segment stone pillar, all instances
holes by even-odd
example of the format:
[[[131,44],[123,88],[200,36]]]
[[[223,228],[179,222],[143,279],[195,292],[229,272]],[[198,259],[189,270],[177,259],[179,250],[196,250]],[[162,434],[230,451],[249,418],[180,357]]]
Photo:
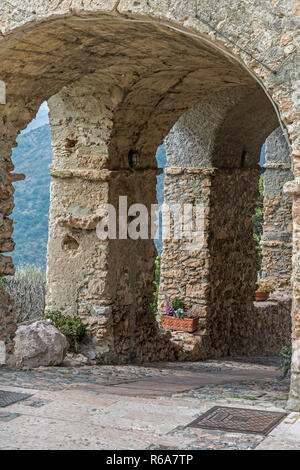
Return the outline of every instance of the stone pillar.
[[[281,128],[277,128],[267,139],[265,149],[266,159],[264,177],[264,212],[263,235],[261,241],[261,245],[263,258],[262,265],[262,279],[274,285],[277,291],[284,293],[291,291],[292,251],[292,202],[290,197],[283,192],[283,185],[294,178],[291,169],[291,157],[287,142],[282,133]]]
[[[183,208],[184,204],[189,204],[193,206],[201,205],[203,213],[203,233],[201,243],[201,248],[190,247],[190,238],[174,239],[174,218],[171,218],[171,225],[170,238],[164,239],[161,257],[161,271],[158,309],[160,313],[164,313],[166,297],[173,299],[177,297],[184,300],[186,309],[198,310],[200,325],[199,329],[192,338],[181,333],[173,333],[173,339],[179,341],[190,355],[192,348],[192,358],[188,354],[189,359],[203,359],[210,354],[210,347],[208,325],[210,314],[210,278],[209,226],[211,203],[211,191],[213,168],[197,168],[167,167],[165,171],[164,192],[164,203],[171,207],[175,204],[179,204]],[[184,350],[181,357],[185,357]]]
[[[88,338],[81,351],[96,362],[126,362],[132,360],[146,361],[174,357],[174,347],[168,345],[167,335],[161,335],[150,307],[153,297],[154,261],[157,254],[153,241],[147,234],[147,238],[130,239],[127,235],[127,222],[135,224],[135,213],[127,215],[127,211],[132,204],[143,203],[148,209],[147,221],[150,233],[151,204],[155,202],[155,191],[157,170],[153,156],[154,165],[142,167],[143,155],[135,155],[137,162],[133,162],[133,150],[110,144],[112,134],[116,135],[113,116],[114,107],[110,100],[110,93],[92,93],[90,87],[85,88],[85,82],[66,88],[49,100],[51,131],[54,154],[51,175],[50,213],[47,264],[47,310],[61,309],[67,314],[79,314],[87,327]],[[111,204],[116,211],[117,221],[115,239],[100,240],[96,228],[102,218],[97,212],[105,204]],[[120,234],[119,219],[119,196],[126,196],[125,206],[125,234]]]
[[[293,240],[292,263],[293,308],[292,312],[292,353],[291,376],[291,381],[289,399],[287,405],[288,409],[295,411],[300,411],[300,261],[300,229],[300,179],[298,175],[294,180],[286,183],[284,187],[284,192],[285,194],[293,197],[292,215],[293,219]]]
[[[112,318],[112,301],[106,294],[108,241],[100,241],[96,235],[96,228],[99,218],[96,213],[100,205],[108,202],[108,182],[110,173],[107,167],[108,154],[105,139],[106,134],[99,124],[107,118],[107,128],[110,122],[110,114],[104,115],[97,99],[78,87],[68,87],[49,100],[51,132],[53,148],[53,162],[51,166],[49,233],[47,256],[47,283],[46,310],[62,310],[67,314],[77,314],[81,316],[89,331],[92,344],[100,336],[105,338],[99,346],[92,348],[91,360],[113,350]]]
[[[161,268],[161,282],[159,300],[159,310],[163,314],[165,303],[165,297],[178,297],[184,300],[186,308],[197,311],[200,317],[199,329],[189,341],[193,341],[196,347],[192,358],[218,357],[228,355],[244,354],[251,352],[255,334],[249,327],[252,321],[253,299],[258,267],[258,256],[253,238],[252,217],[258,194],[257,187],[260,170],[251,168],[247,169],[239,168],[222,169],[214,168],[185,168],[173,167],[166,170],[165,181],[165,202],[172,204],[203,204],[203,244],[201,249],[187,249],[184,240],[165,239],[163,245]],[[178,333],[173,336],[178,340]]]

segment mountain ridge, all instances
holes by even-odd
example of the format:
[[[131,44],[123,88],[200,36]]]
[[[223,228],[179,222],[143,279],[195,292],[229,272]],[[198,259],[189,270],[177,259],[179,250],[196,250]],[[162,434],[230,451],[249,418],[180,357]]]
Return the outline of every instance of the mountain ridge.
[[[15,207],[11,216],[15,221],[13,237],[16,244],[15,249],[12,255],[15,265],[24,264],[34,264],[45,268],[46,262],[46,251],[48,235],[48,219],[50,196],[49,188],[50,186],[50,174],[49,165],[52,160],[52,148],[49,123],[25,133],[20,134],[17,140],[18,146],[13,149],[12,153],[12,157],[16,172],[26,174],[26,180],[14,183],[15,191]]]

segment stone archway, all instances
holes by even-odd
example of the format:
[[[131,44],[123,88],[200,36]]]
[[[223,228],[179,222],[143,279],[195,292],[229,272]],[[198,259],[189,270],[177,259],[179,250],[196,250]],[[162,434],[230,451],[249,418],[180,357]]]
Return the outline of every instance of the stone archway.
[[[250,90],[243,87],[220,93],[196,105],[178,120],[166,139],[168,163],[165,184],[165,197],[170,204],[179,203],[204,204],[204,238],[202,250],[185,249],[184,244],[173,238],[165,240],[162,255],[161,287],[159,309],[163,313],[165,296],[182,298],[188,308],[194,309],[200,313],[200,328],[193,338],[182,338],[183,343],[188,342],[187,358],[193,343],[192,355],[194,359],[232,355],[249,355],[263,352],[263,345],[270,333],[254,313],[253,301],[259,266],[258,255],[253,237],[252,218],[258,196],[258,179],[262,170],[258,165],[261,145],[276,122],[276,116],[259,90]]]
[[[6,1],[1,5],[2,13],[0,52],[2,67],[2,80],[7,84],[7,104],[0,109],[2,151],[1,176],[4,252],[8,251],[12,230],[8,217],[13,207],[10,150],[14,144],[18,131],[26,126],[42,101],[56,94],[65,87],[71,87],[64,97],[53,98],[53,105],[60,99],[69,110],[68,120],[58,123],[69,129],[76,112],[69,103],[87,103],[86,96],[80,94],[84,86],[89,96],[102,96],[103,102],[96,106],[100,118],[93,122],[93,106],[80,117],[81,133],[89,119],[94,127],[100,129],[102,148],[98,148],[93,164],[85,159],[86,155],[60,179],[70,179],[66,186],[79,180],[82,188],[86,181],[104,181],[114,175],[107,186],[107,201],[114,202],[128,169],[128,152],[139,152],[142,164],[140,175],[128,173],[126,187],[128,194],[144,194],[143,200],[148,202],[146,186],[152,186],[155,179],[154,150],[182,114],[200,101],[228,89],[247,90],[244,106],[245,114],[249,108],[251,92],[261,94],[261,111],[267,101],[266,92],[273,101],[273,109],[269,100],[265,116],[271,127],[266,134],[274,128],[273,120],[277,104],[281,118],[286,124],[292,142],[296,178],[299,171],[295,136],[296,119],[293,89],[293,39],[292,24],[299,12],[292,1],[272,6],[262,2],[255,6],[247,2],[241,5],[231,1],[224,1],[215,6],[204,0],[191,5],[186,2],[137,2],[121,0],[91,7],[89,2],[64,1],[56,8],[44,2],[34,9],[30,0],[16,13]],[[128,286],[137,294],[136,278],[121,270],[124,260],[116,259],[113,266],[108,266],[108,276],[104,283],[100,275],[93,280],[92,295],[99,296],[102,291]],[[231,119],[218,124],[214,156],[222,157],[222,147],[230,148],[230,140],[239,126],[242,111],[233,105]],[[14,330],[13,311],[7,296],[3,293],[0,336],[9,344]],[[75,137],[69,134],[64,137],[65,144],[61,162],[68,157],[71,164],[77,144]],[[61,246],[65,253],[77,251],[81,241],[69,234]],[[13,267],[10,257],[1,256],[1,274],[13,274]],[[61,229],[72,223],[78,215],[79,201],[74,213],[62,214]],[[243,120],[245,131],[253,135],[258,123],[248,116]],[[123,329],[127,322],[127,315],[123,315],[123,300],[118,308]],[[295,340],[298,333],[297,313],[298,300],[295,296]],[[124,273],[115,285],[113,280],[116,267]],[[56,167],[53,171],[57,181],[62,176],[64,168]],[[298,376],[294,375],[295,390],[294,395],[299,397]],[[138,287],[143,291],[148,283],[148,273]],[[146,333],[139,340],[140,348],[145,350]],[[141,260],[146,252],[142,243],[138,252]],[[128,351],[127,339],[117,354]],[[138,307],[140,312],[148,300],[147,288],[143,303]],[[294,279],[295,283],[298,265],[294,257]],[[235,143],[239,147],[245,142],[241,139]],[[66,220],[65,214],[73,217],[72,222]],[[59,183],[52,188],[54,196]],[[105,157],[99,170],[100,157]],[[256,152],[255,145],[247,153]],[[136,310],[130,310],[132,316],[136,317]],[[137,265],[133,263],[132,270],[136,272]],[[293,189],[296,199],[299,193]],[[149,264],[152,252],[150,247]]]

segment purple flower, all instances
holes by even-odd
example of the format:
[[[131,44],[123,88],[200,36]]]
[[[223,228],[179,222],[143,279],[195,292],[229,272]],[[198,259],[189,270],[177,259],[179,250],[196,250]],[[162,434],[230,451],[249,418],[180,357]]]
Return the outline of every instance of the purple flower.
[[[166,301],[165,308],[165,314],[169,316],[173,316],[174,312],[174,310],[170,304],[169,301]]]

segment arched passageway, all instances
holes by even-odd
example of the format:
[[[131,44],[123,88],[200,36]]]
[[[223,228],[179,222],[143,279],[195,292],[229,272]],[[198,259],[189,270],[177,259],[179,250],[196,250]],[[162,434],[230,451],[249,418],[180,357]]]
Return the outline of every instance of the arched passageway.
[[[259,165],[260,148],[267,130],[266,121],[271,126],[273,114],[267,115],[268,108],[261,108],[263,101],[261,95],[250,94],[249,89],[241,99],[240,90],[235,89],[221,93],[195,106],[180,118],[169,134],[166,140],[168,163],[165,184],[165,196],[169,204],[182,204],[203,205],[202,224],[204,231],[201,249],[191,247],[187,250],[185,241],[174,239],[174,235],[165,241],[163,247],[159,310],[164,313],[166,298],[179,297],[184,299],[186,306],[200,316],[200,327],[192,339],[188,335],[176,334],[172,336],[175,341],[187,342],[186,354],[194,359],[235,355],[276,354],[290,333],[290,322],[279,315],[267,318],[253,303],[259,265],[259,256],[253,236],[252,218],[258,198],[258,179],[263,170]]]
[[[155,200],[156,169],[155,150],[181,115],[197,110],[196,125],[194,119],[187,130],[179,128],[186,121],[184,116],[170,134],[170,159],[174,158],[174,166],[195,169],[217,169],[205,194],[210,193],[211,220],[214,236],[210,241],[214,255],[210,273],[213,287],[211,299],[215,307],[214,316],[208,315],[208,330],[212,333],[206,349],[209,355],[213,350],[228,354],[228,319],[234,317],[234,333],[237,350],[242,349],[248,340],[244,315],[255,278],[256,264],[253,245],[250,241],[248,227],[257,194],[258,162],[260,148],[268,134],[277,127],[279,114],[254,76],[253,70],[270,90],[283,115],[286,108],[282,95],[282,81],[269,70],[282,62],[266,57],[264,65],[257,56],[245,57],[240,46],[227,46],[229,54],[224,51],[219,39],[196,35],[195,29],[204,27],[193,10],[192,16],[198,24],[190,26],[191,32],[174,28],[169,22],[177,22],[166,14],[167,23],[147,18],[129,18],[133,10],[121,2],[96,19],[91,12],[82,15],[63,12],[65,16],[44,18],[32,21],[31,17],[2,40],[0,52],[3,79],[7,85],[7,104],[0,109],[2,149],[1,177],[2,193],[1,209],[4,228],[2,252],[9,252],[14,247],[11,239],[12,225],[8,218],[13,206],[11,182],[17,178],[11,174],[10,152],[19,130],[24,128],[36,112],[41,102],[49,97],[52,139],[54,147],[51,193],[50,234],[48,249],[48,306],[76,312],[85,317],[92,336],[91,351],[99,361],[119,361],[176,358],[180,353],[158,329],[149,309],[152,293],[153,265],[155,253],[153,240],[120,239],[102,241],[96,236],[97,209],[101,203],[117,205],[120,196],[127,195],[129,204],[142,202],[148,209]],[[7,340],[8,347],[14,331],[14,316],[10,301],[3,292],[1,337]],[[13,268],[10,257],[1,256],[1,274],[13,274]],[[178,23],[183,27],[182,15],[187,18],[190,14],[183,6]],[[132,155],[137,156],[138,163],[133,170],[130,159]],[[225,279],[231,279],[232,288],[224,290]],[[238,269],[242,259],[246,259],[247,269]],[[238,284],[240,291],[239,299],[233,292]],[[234,15],[229,14],[228,24],[232,26]],[[193,151],[195,136],[197,141],[197,152]],[[227,263],[224,262],[224,246],[227,251]],[[232,231],[233,217],[236,229]]]

